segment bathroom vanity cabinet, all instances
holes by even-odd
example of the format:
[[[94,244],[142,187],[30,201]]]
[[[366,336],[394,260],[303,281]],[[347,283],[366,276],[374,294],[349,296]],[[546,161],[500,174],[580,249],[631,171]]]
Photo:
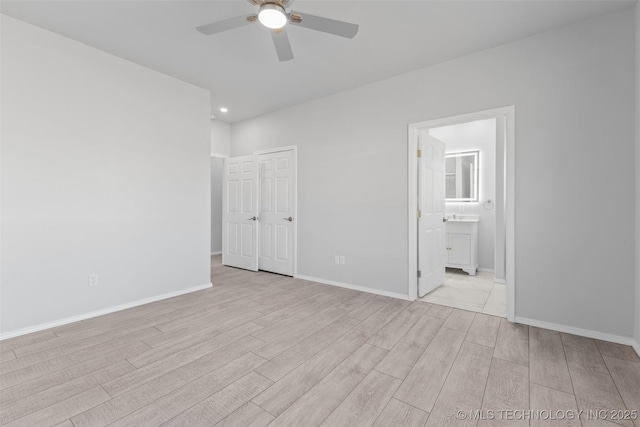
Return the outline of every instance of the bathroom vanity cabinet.
[[[446,224],[446,267],[461,269],[472,276],[476,275],[478,264],[478,225],[479,219],[449,219]]]

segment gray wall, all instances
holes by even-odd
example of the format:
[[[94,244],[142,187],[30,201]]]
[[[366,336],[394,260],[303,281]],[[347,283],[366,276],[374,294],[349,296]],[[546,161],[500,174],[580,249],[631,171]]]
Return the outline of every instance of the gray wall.
[[[531,319],[629,337],[633,335],[634,297],[634,219],[634,96],[634,15],[624,10],[505,45],[232,125],[232,154],[237,155],[271,147],[299,145],[299,252],[298,273],[407,295],[408,290],[407,189],[407,124],[510,105],[516,105],[516,232],[516,315]],[[347,255],[346,265],[333,264],[333,254]],[[610,224],[615,205],[615,227]]]
[[[210,283],[209,92],[17,20],[1,16],[2,99],[1,222],[2,243],[1,264],[0,332],[6,335],[27,328],[170,293],[181,292]],[[88,287],[88,275],[98,273],[98,286]]]
[[[223,162],[222,158],[211,157],[211,253],[217,253],[222,251],[222,196]]]
[[[230,155],[230,136],[231,128],[230,124],[217,119],[211,122],[211,153],[214,154],[228,156]]]

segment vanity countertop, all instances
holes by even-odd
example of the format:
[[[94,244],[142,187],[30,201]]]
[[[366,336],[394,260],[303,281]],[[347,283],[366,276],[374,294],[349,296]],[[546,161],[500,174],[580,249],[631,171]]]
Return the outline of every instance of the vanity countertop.
[[[480,219],[479,215],[458,215],[454,218],[450,215],[445,215],[445,218],[446,216],[448,222],[478,222],[481,220]]]

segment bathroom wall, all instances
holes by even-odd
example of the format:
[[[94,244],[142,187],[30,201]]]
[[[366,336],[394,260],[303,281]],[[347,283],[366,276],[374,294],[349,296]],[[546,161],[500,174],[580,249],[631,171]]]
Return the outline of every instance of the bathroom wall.
[[[430,129],[430,135],[444,142],[447,153],[479,150],[479,202],[447,202],[445,206],[446,213],[452,213],[464,215],[480,215],[478,237],[478,255],[479,269],[494,271],[495,205],[496,183],[495,179],[496,161],[496,119],[490,119]],[[490,199],[493,203],[493,209],[489,210],[484,208],[483,203]]]

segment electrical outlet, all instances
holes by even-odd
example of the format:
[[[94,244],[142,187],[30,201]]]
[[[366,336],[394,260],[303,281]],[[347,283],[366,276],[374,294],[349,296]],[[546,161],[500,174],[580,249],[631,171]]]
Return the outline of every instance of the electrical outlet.
[[[98,286],[98,275],[96,274],[90,274],[88,278],[88,283],[90,287]]]
[[[340,264],[340,259],[339,255],[335,255],[334,258],[334,264]]]
[[[344,256],[340,256],[340,264],[343,265],[344,265],[346,261],[346,257]]]

